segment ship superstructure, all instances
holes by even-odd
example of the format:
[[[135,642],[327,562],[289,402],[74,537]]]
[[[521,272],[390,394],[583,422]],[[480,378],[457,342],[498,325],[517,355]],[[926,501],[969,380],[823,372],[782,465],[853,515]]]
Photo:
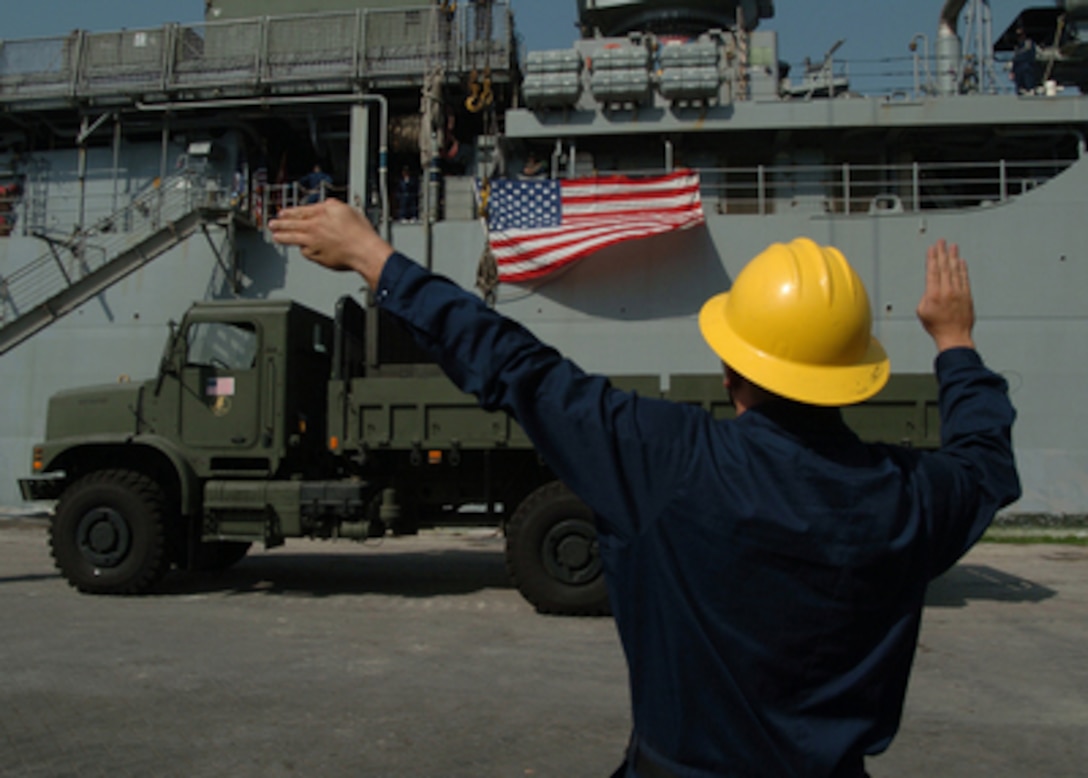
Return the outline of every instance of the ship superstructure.
[[[980,317],[977,337],[987,362],[1009,378],[1020,415],[1015,439],[1026,491],[1015,512],[1088,515],[1088,455],[1074,395],[1085,377],[1085,322],[1079,298],[1088,276],[1083,250],[1088,179],[1084,135],[1088,114],[1080,32],[1088,15],[1082,2],[1026,11],[995,37],[988,2],[956,0],[934,7],[934,41],[903,40],[915,54],[915,89],[894,95],[858,95],[832,41],[824,60],[793,69],[781,62],[772,20],[789,7],[771,2],[578,2],[582,37],[565,50],[518,52],[511,9],[503,2],[408,4],[392,2],[247,3],[216,0],[204,24],[4,42],[0,54],[0,173],[6,209],[0,248],[0,377],[5,387],[0,425],[0,467],[13,476],[0,484],[0,505],[17,503],[14,481],[45,418],[45,399],[55,390],[152,369],[166,324],[196,298],[286,296],[328,311],[345,283],[272,246],[262,227],[276,207],[315,196],[302,182],[316,163],[332,178],[317,189],[364,208],[401,250],[468,287],[475,285],[488,235],[478,196],[495,179],[521,176],[531,157],[549,178],[661,174],[687,167],[699,173],[706,226],[611,247],[540,281],[494,288],[495,304],[595,372],[673,376],[715,369],[694,325],[698,306],[766,245],[802,234],[843,249],[870,288],[876,329],[898,373],[927,373],[932,351],[914,319],[925,247],[940,236],[959,242],[971,261]],[[1037,87],[1019,94],[992,56],[1012,57],[1020,25],[1032,40]]]

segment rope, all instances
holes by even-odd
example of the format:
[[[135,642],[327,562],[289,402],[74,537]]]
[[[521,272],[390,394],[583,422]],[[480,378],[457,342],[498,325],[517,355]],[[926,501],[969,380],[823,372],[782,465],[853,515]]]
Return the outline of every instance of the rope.
[[[480,258],[477,270],[476,286],[480,291],[486,304],[493,308],[496,302],[497,288],[499,283],[497,261],[488,241]]]
[[[1059,47],[1066,22],[1066,14],[1062,14],[1058,19],[1058,23],[1056,27],[1053,45],[1056,50]],[[1053,56],[1048,62],[1045,70],[1043,79],[1044,83],[1050,79],[1056,60]]]
[[[488,222],[488,210],[490,195],[490,181],[485,176],[478,189],[478,217],[480,218],[485,237],[485,244],[477,267],[476,286],[482,293],[485,303],[490,307],[494,307],[496,300],[496,293],[499,282],[497,260],[491,249]]]
[[[481,182],[479,193],[478,218],[486,219],[488,214],[490,191],[490,181],[486,176]]]

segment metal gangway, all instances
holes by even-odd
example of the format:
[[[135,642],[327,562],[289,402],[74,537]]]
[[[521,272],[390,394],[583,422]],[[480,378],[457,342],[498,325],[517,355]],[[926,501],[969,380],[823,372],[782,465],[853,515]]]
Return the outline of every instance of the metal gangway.
[[[191,169],[185,169],[169,177],[156,181],[124,207],[61,240],[39,232],[38,237],[48,244],[49,250],[8,275],[0,278],[0,356],[187,239],[210,224],[225,225],[231,232],[236,222],[247,223],[224,192],[208,185],[206,175]]]

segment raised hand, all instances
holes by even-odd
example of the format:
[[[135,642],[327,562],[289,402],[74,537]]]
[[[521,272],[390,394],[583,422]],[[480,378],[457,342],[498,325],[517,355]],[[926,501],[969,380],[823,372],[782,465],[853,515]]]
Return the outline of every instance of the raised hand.
[[[916,310],[917,315],[927,333],[932,337],[939,351],[957,347],[975,348],[972,335],[975,318],[972,296],[966,261],[959,256],[959,250],[956,244],[949,245],[942,239],[928,249],[926,268],[926,287]]]
[[[393,248],[377,234],[364,215],[340,201],[331,198],[319,203],[284,209],[269,224],[273,238],[278,244],[298,246],[305,258],[335,271],[354,271],[360,273],[372,289],[376,287],[386,260],[393,252]]]

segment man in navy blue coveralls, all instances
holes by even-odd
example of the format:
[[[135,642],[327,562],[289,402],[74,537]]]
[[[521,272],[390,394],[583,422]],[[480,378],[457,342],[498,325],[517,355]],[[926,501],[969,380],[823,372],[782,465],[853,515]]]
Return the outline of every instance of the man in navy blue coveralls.
[[[806,241],[775,245],[740,272],[729,295],[719,295],[704,306],[699,325],[712,348],[726,359],[726,381],[739,417],[717,422],[701,409],[617,391],[602,377],[587,374],[519,325],[486,307],[478,298],[394,252],[359,214],[336,200],[284,211],[270,225],[278,243],[299,246],[306,258],[333,269],[359,272],[374,292],[379,305],[402,321],[460,388],[476,395],[483,407],[512,413],[554,472],[595,511],[611,601],[628,666],[634,730],[627,759],[616,775],[641,778],[735,776],[865,776],[864,757],[886,750],[898,728],[928,581],[950,567],[980,537],[997,510],[1020,496],[1010,437],[1014,416],[1004,380],[984,367],[972,343],[973,305],[964,260],[941,240],[930,249],[918,316],[937,346],[942,445],[936,453],[862,442],[844,425],[838,405],[872,396],[887,379],[888,359],[870,334],[865,288],[839,253]],[[840,305],[846,289],[856,313],[865,306],[861,341],[854,332],[838,345],[853,355],[810,391],[811,376],[790,366],[796,353],[824,348],[825,334],[793,317],[796,308]],[[772,334],[777,363],[765,371],[760,350],[736,351],[732,340],[745,337],[746,315],[758,320],[769,307],[739,300],[785,291],[779,319],[748,328],[754,341]],[[776,282],[781,273],[822,273],[820,285]]]

